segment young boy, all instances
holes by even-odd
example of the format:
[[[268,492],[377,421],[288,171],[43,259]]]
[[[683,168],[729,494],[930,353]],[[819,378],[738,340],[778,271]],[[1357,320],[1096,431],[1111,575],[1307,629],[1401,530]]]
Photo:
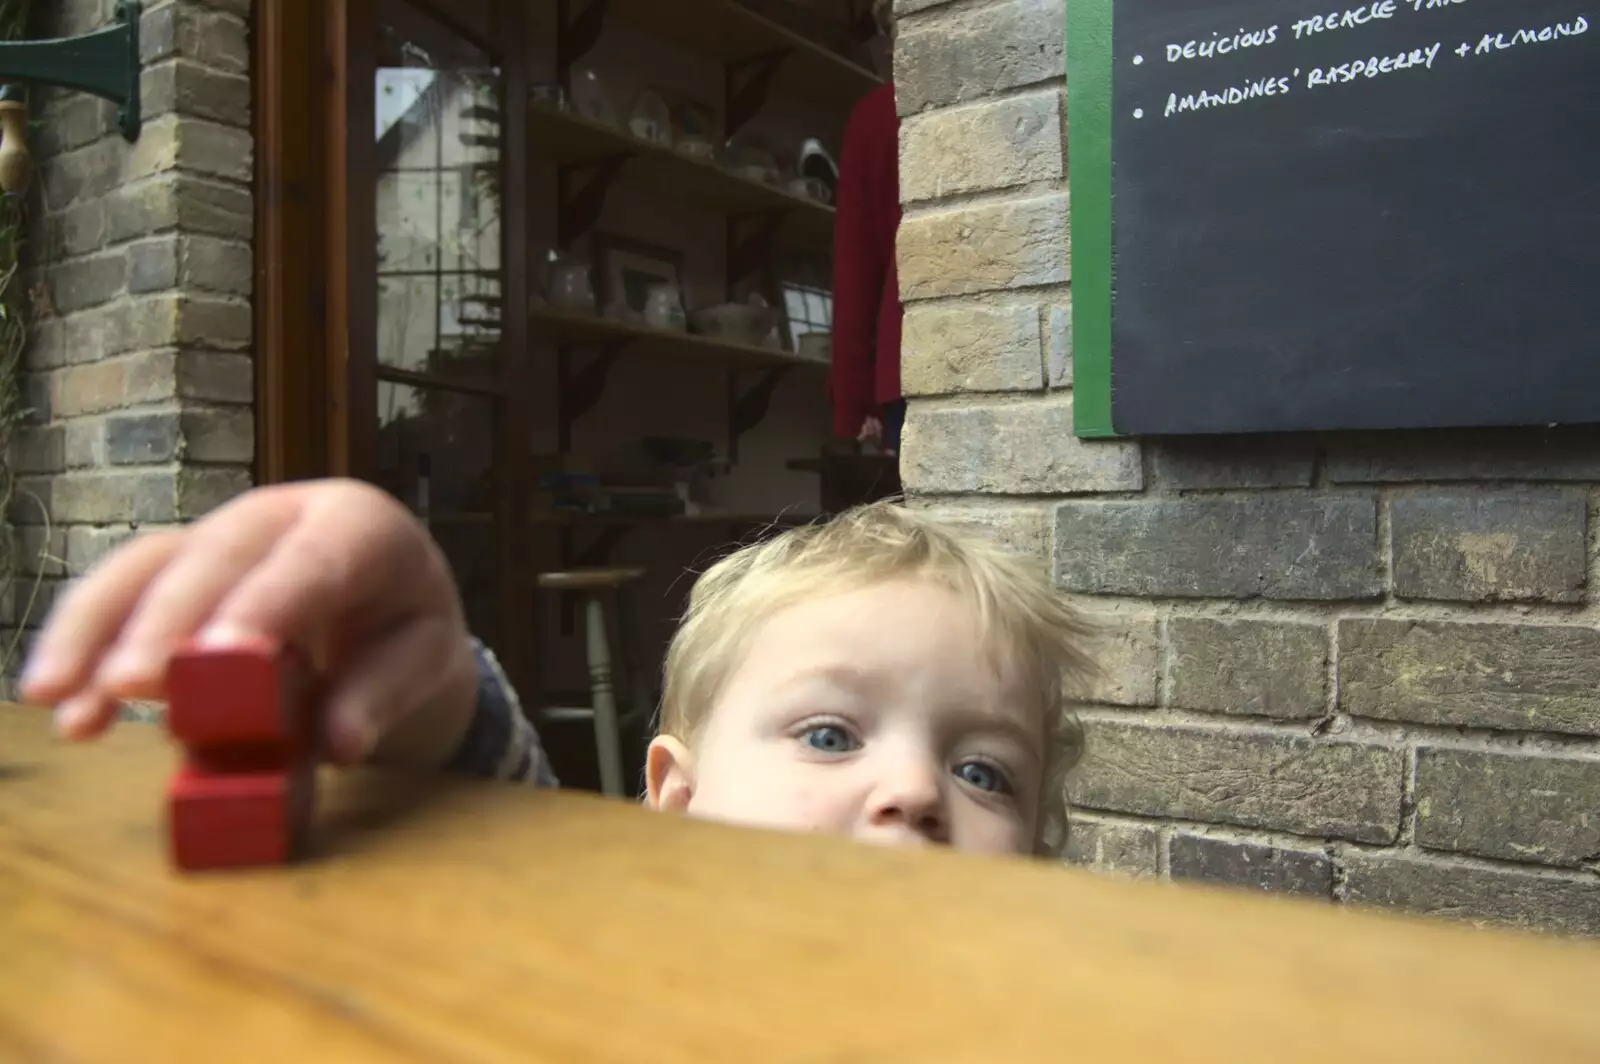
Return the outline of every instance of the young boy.
[[[1063,705],[1063,684],[1088,678],[1087,625],[1025,562],[898,506],[878,504],[741,549],[702,575],[668,653],[661,726],[647,756],[647,801],[655,809],[773,829],[829,832],[887,844],[942,844],[991,854],[1034,851],[1063,812],[1059,777],[1082,748],[1079,733]],[[254,490],[184,530],[137,538],[76,584],[49,618],[24,672],[23,696],[56,705],[57,727],[67,738],[89,739],[111,726],[123,698],[161,698],[165,662],[175,646],[193,636],[214,644],[264,634],[309,650],[327,684],[328,745],[335,760],[403,762],[544,785],[557,782],[493,655],[468,635],[447,565],[425,530],[388,495],[358,482],[321,480]]]

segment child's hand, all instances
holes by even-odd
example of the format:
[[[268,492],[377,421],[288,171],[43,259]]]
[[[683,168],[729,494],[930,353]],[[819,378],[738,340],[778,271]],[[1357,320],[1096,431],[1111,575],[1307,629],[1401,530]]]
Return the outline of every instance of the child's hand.
[[[57,729],[74,740],[98,736],[113,722],[121,699],[163,699],[167,660],[178,645],[194,636],[220,645],[243,636],[267,636],[296,647],[317,663],[326,698],[329,754],[339,761],[356,761],[369,754],[380,737],[385,758],[437,763],[447,760],[465,731],[475,698],[476,672],[458,595],[446,561],[424,529],[390,495],[355,481],[325,480],[252,490],[184,530],[147,535],[125,545],[72,587],[53,611],[30,656],[21,691],[27,700],[56,704]]]

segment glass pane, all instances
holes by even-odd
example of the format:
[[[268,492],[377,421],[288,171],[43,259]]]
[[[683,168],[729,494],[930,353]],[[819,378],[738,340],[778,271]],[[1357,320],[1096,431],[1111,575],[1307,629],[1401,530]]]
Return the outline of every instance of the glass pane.
[[[500,201],[501,73],[479,49],[415,7],[397,0],[378,0],[378,53],[375,90],[377,285],[377,357],[380,365],[453,379],[493,383],[497,378],[502,297]]]
[[[493,506],[493,459],[497,414],[494,402],[481,396],[379,381],[378,386],[378,483],[418,513],[426,506],[430,529],[451,563],[463,598],[471,631],[492,644],[498,643],[496,551],[491,513]]]

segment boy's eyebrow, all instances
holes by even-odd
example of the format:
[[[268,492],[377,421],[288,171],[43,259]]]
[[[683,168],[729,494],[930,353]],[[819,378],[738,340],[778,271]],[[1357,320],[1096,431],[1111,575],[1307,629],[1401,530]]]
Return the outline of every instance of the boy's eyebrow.
[[[820,681],[855,692],[869,692],[879,686],[876,676],[873,672],[845,662],[831,662],[818,665],[809,665],[785,678],[782,685],[786,687],[803,683]]]

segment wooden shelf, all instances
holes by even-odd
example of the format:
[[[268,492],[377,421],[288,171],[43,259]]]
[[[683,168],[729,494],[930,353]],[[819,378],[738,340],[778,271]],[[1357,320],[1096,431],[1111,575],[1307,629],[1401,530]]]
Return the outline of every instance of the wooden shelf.
[[[538,101],[529,101],[529,153],[535,160],[573,167],[626,156],[620,179],[681,203],[699,206],[727,215],[782,213],[778,236],[787,242],[827,248],[831,240],[835,208],[780,187],[735,174],[712,162],[696,159],[585,117]]]
[[[884,81],[873,71],[733,0],[612,0],[613,16],[650,34],[653,38],[729,64],[779,53],[786,54],[774,77],[773,92],[810,101],[832,112],[846,112],[856,101]]]
[[[530,313],[532,338],[561,343],[584,344],[635,344],[673,357],[703,362],[724,368],[766,368],[803,367],[827,370],[830,362],[774,348],[760,347],[693,334],[661,329],[541,308]]]

